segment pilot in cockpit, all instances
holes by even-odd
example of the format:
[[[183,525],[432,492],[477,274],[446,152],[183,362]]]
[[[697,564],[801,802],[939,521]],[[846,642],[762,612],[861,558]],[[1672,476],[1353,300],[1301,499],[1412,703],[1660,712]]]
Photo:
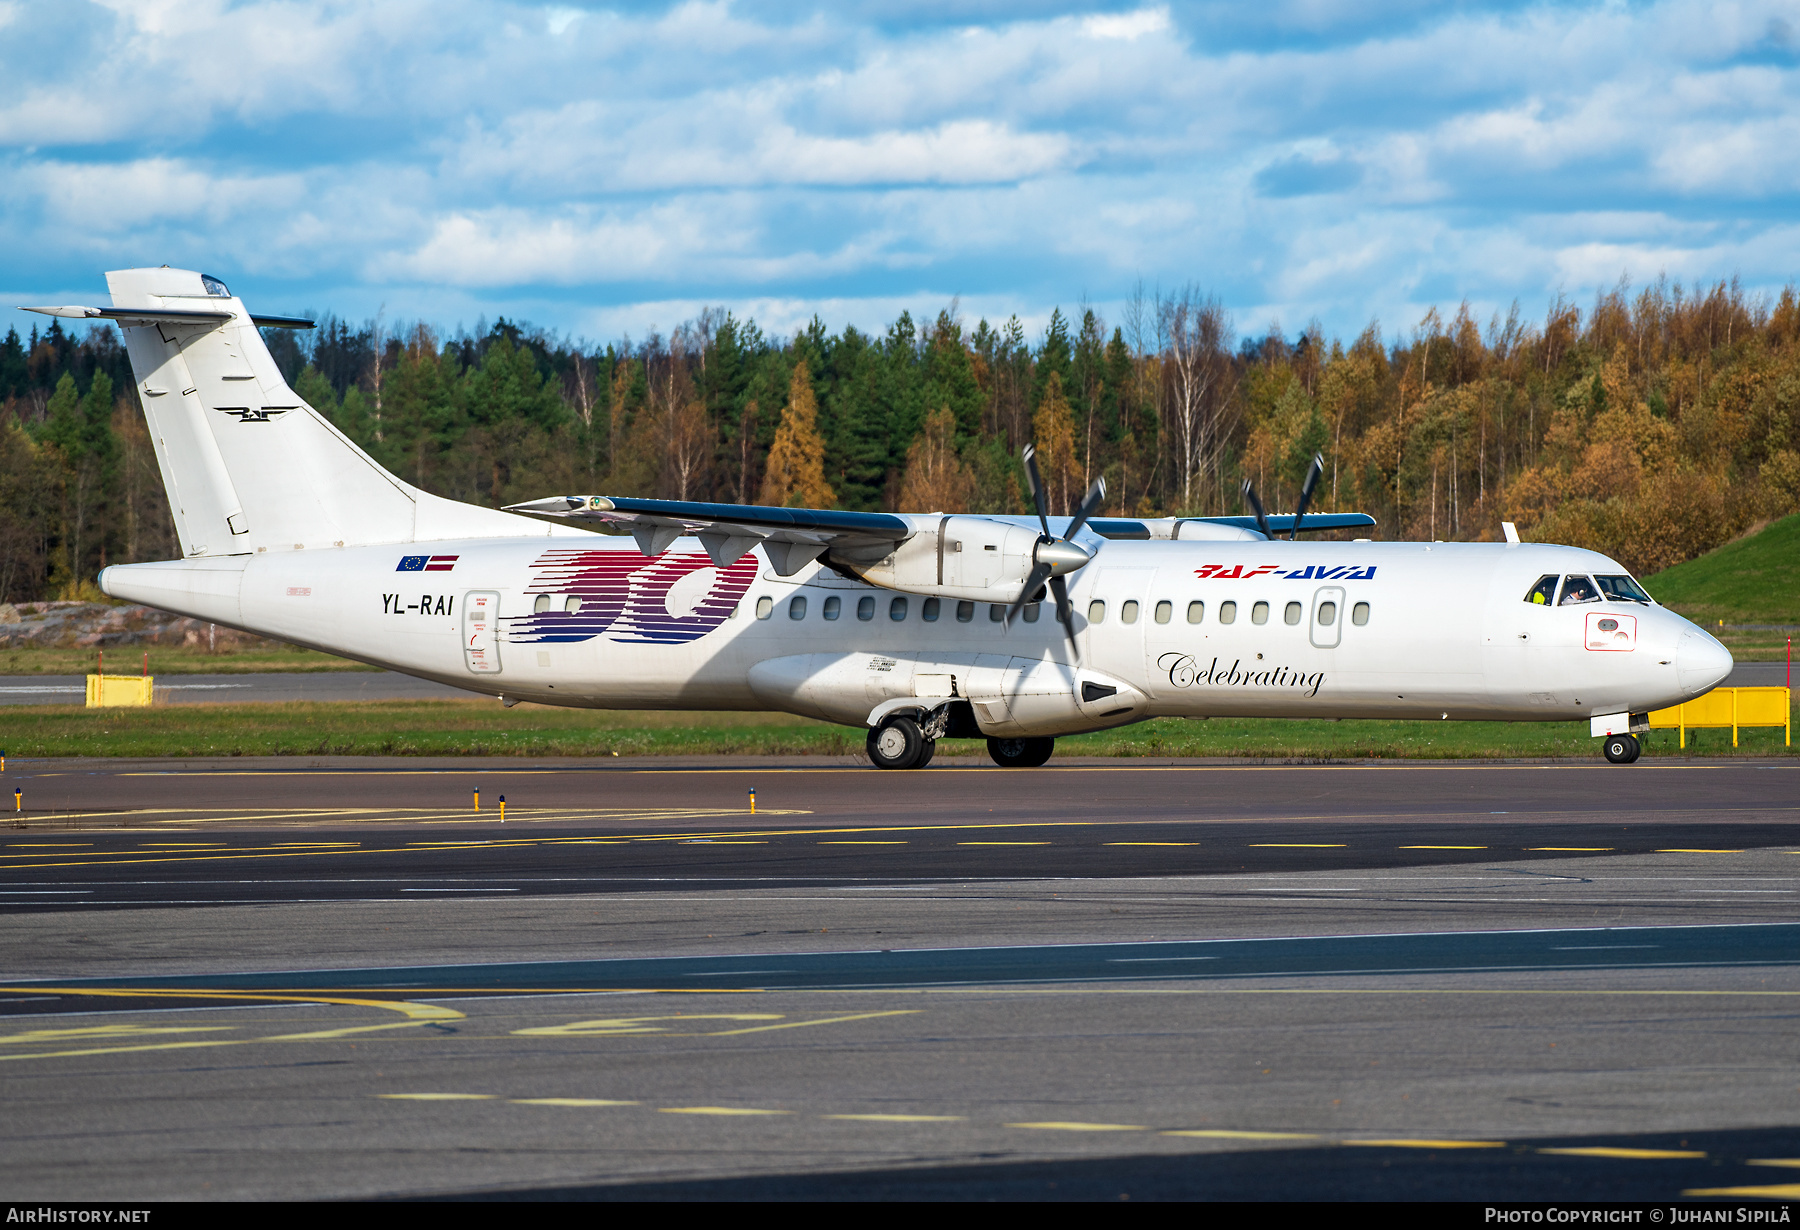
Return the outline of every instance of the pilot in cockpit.
[[[1600,601],[1600,596],[1589,577],[1578,575],[1566,576],[1558,605],[1563,606]]]

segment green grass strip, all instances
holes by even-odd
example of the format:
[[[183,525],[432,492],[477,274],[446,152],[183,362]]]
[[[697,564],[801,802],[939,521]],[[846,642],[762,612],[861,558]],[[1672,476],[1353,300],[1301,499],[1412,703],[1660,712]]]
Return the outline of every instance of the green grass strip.
[[[4,709],[4,746],[9,757],[316,756],[324,755],[585,757],[683,755],[863,755],[864,732],[782,714],[565,710],[524,704],[506,710],[493,701],[472,699],[322,703],[212,704],[90,710],[71,706],[21,706]],[[1598,758],[1598,745],[1583,723],[1530,723],[1248,719],[1161,719],[1112,731],[1059,739],[1059,755],[1128,757],[1221,757],[1293,760],[1363,759]],[[1784,755],[1781,729],[1743,730],[1736,755]],[[1690,731],[1688,755],[1733,755],[1728,730]],[[938,756],[986,756],[980,740],[945,740]],[[1647,756],[1679,755],[1672,730],[1646,737]]]

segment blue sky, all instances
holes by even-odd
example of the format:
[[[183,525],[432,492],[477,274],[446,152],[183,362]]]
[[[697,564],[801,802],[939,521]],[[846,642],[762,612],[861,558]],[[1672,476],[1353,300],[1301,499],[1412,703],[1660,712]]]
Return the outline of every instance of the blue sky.
[[[1533,317],[1560,291],[1583,301],[1621,277],[1697,282],[1739,275],[1753,291],[1777,292],[1800,267],[1800,3],[1493,5],[1268,0],[1263,4],[1034,5],[987,2],[575,4],[0,0],[0,304],[104,302],[104,269],[167,263],[216,273],[258,310],[428,321],[450,329],[502,314],[590,340],[669,329],[711,303],[787,333],[812,316],[872,329],[957,302],[965,319],[1019,317],[1039,331],[1053,307],[1093,306],[1115,324],[1132,288],[1196,284],[1229,306],[1240,334],[1319,322],[1346,339],[1377,318],[1390,338],[1466,297],[1483,317],[1515,300]]]

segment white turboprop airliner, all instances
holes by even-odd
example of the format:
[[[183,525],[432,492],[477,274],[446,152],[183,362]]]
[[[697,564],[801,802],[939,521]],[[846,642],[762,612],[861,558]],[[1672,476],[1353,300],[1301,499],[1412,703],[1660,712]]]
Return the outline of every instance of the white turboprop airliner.
[[[867,729],[869,759],[881,768],[923,768],[941,737],[982,737],[1001,766],[1042,765],[1058,737],[1169,715],[1590,721],[1610,761],[1634,761],[1649,712],[1700,695],[1726,678],[1733,659],[1711,635],[1651,600],[1618,562],[1587,549],[1508,543],[1298,542],[1297,531],[1373,525],[1357,513],[1265,518],[1096,519],[1098,483],[1073,519],[861,513],[598,497],[554,497],[500,512],[431,496],[387,472],[287,387],[257,329],[310,322],[253,315],[214,277],[161,267],[108,273],[113,306],[32,308],[55,316],[111,320],[123,331],[183,550],[182,560],[107,567],[99,579],[107,594],[515,701],[599,708],[780,710]],[[581,521],[620,523],[632,537],[595,535]]]

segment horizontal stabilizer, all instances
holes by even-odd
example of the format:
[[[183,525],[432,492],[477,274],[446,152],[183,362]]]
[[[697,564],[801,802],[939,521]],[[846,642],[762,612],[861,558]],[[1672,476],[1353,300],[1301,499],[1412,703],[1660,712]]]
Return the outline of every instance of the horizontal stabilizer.
[[[106,320],[125,326],[157,323],[179,325],[217,326],[233,319],[231,312],[149,308],[105,308],[77,305],[24,307],[19,310],[72,319]],[[265,328],[311,329],[316,325],[312,320],[296,317],[253,314],[250,319],[255,326]]]
[[[23,307],[19,310],[66,318],[106,320],[128,326],[154,323],[216,327],[233,319],[232,312],[150,308],[104,308],[74,305]]]

